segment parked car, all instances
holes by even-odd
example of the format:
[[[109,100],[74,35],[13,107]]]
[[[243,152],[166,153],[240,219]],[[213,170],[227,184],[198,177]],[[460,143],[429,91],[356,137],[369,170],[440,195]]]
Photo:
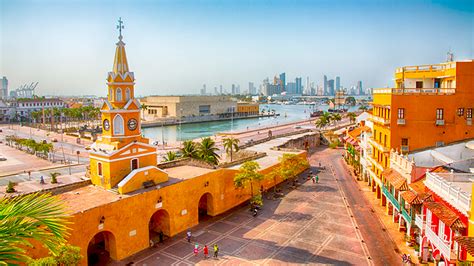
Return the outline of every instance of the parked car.
[[[54,142],[58,142],[59,141],[55,138],[54,138],[50,141]]]

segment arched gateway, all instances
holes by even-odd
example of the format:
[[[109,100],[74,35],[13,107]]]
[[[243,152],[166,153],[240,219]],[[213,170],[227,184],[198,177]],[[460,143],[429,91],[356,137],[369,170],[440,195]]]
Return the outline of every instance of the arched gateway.
[[[115,236],[111,232],[107,231],[103,231],[96,234],[90,241],[88,246],[87,253],[88,265],[106,265],[110,260],[116,256],[116,245]]]

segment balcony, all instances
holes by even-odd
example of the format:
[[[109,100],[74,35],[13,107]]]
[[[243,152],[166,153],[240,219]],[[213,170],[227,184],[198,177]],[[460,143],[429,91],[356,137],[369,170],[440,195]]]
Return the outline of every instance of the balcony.
[[[401,208],[402,210],[402,215],[407,222],[407,223],[411,224],[412,222],[412,218],[408,212],[403,208]]]
[[[406,95],[450,95],[455,94],[456,89],[454,88],[375,88],[377,89],[373,89],[373,94],[385,94]]]
[[[437,119],[436,122],[436,126],[444,126],[445,124],[445,120],[443,119]]]
[[[368,169],[368,171],[371,177],[379,186],[383,187],[383,185],[379,177],[370,169]]]
[[[405,125],[406,123],[405,119],[397,119],[397,125]]]
[[[384,152],[385,153],[389,152],[390,150],[389,148],[384,146],[376,141],[373,137],[372,137],[368,138],[368,140],[369,144],[373,146],[380,151]]]
[[[424,229],[425,231],[425,226],[424,215],[420,214],[416,214],[415,217],[415,224],[419,229],[420,227],[420,229],[422,233]]]
[[[373,165],[381,171],[385,170],[384,169],[383,166],[372,157],[371,156],[367,156],[366,159]]]
[[[369,117],[369,121],[370,120],[375,123],[381,124],[385,126],[390,125],[390,120],[374,115],[372,115]]]
[[[428,172],[426,175],[426,179],[424,182],[427,188],[428,188],[439,196],[441,197],[455,208],[467,216],[470,211],[471,205],[471,196],[470,189],[472,185],[471,179],[474,178],[474,174],[450,173],[434,173]]]
[[[400,206],[398,200],[395,199],[395,198],[388,190],[385,186],[382,186],[382,189],[383,193],[392,204],[397,210],[400,210]],[[411,222],[411,219],[410,220]]]
[[[434,245],[447,260],[450,260],[451,254],[450,242],[446,241],[438,236],[431,228],[428,224],[425,228],[425,234],[430,242]]]
[[[456,68],[456,65],[453,61],[452,63],[434,64],[411,66],[400,67],[396,69],[396,73],[421,73],[439,71],[443,71]]]

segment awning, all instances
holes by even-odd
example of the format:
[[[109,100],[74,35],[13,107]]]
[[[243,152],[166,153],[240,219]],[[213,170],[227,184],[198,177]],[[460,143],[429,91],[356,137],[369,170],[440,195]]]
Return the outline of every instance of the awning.
[[[400,194],[401,196],[405,201],[406,202],[412,205],[422,204],[422,200],[412,191],[408,190],[406,191],[402,191]]]
[[[350,136],[344,136],[342,139],[346,142],[348,142],[350,138]]]
[[[391,169],[387,169],[382,172],[382,176],[393,186],[398,190],[407,190],[409,189],[407,184],[406,179],[397,172]]]
[[[454,239],[460,246],[466,249],[468,253],[472,256],[474,256],[474,237],[462,236],[458,236],[454,237]]]
[[[435,202],[424,202],[424,206],[427,208],[446,225],[453,229],[462,229],[467,228],[456,213],[445,206],[439,203]]]

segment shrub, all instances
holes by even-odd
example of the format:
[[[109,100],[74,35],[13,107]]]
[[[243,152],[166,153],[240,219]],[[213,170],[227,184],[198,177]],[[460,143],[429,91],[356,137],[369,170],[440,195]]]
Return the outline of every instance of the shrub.
[[[9,182],[6,189],[6,193],[11,193],[15,192],[15,191],[14,187],[15,183],[11,181],[9,181]]]

